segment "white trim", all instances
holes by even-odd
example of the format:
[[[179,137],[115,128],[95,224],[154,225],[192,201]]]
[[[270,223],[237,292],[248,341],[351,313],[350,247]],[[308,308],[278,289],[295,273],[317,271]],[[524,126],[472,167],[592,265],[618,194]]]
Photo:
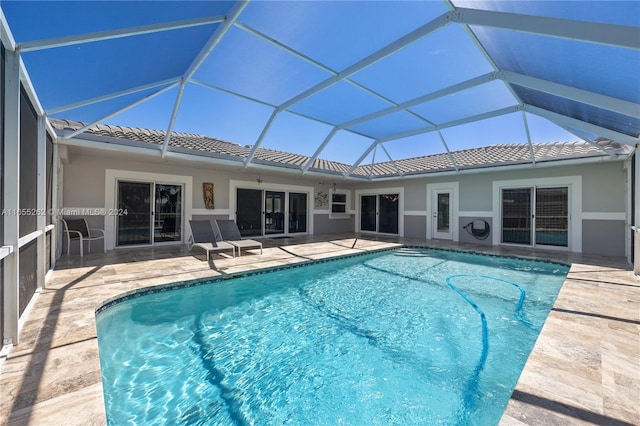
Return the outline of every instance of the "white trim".
[[[335,189],[331,188],[329,191],[329,207],[330,205],[329,214],[329,219],[350,219],[351,213],[350,214],[351,198],[351,190],[343,189]],[[333,213],[333,203],[334,205],[333,196],[334,194],[340,194],[345,195],[345,203],[336,202],[336,204],[344,204],[345,208],[345,212],[341,213]]]
[[[40,236],[44,234],[43,230],[36,230],[24,236],[19,238],[18,243],[18,247],[20,248],[31,242],[35,240]]]
[[[313,235],[314,231],[314,216],[316,212],[314,209],[314,186],[306,186],[275,183],[264,181],[260,182],[254,181],[229,180],[229,219],[236,220],[236,196],[238,188],[247,189],[253,189],[265,191],[277,191],[286,193],[285,208],[285,217],[288,217],[289,208],[288,197],[290,192],[303,193],[307,193],[307,218],[308,218],[306,234]],[[285,226],[285,235],[289,235],[288,226]],[[304,233],[295,233],[299,235]]]
[[[569,19],[485,10],[462,8],[456,8],[456,13],[451,17],[452,21],[468,25],[502,29],[572,40],[578,40],[586,42],[632,49],[640,49],[640,42],[638,38],[638,27],[596,22],[586,22]]]
[[[427,211],[425,210],[405,210],[404,213],[405,216],[425,216],[427,215]]]
[[[318,215],[331,215],[331,211],[327,209],[315,209],[313,213],[313,214]],[[346,212],[346,216],[347,218],[351,216],[353,216],[357,214],[357,210],[353,209],[351,209]]]
[[[609,220],[622,221],[626,221],[626,213],[622,212],[582,212],[582,220]]]
[[[634,247],[634,253],[632,253],[634,269],[634,274],[640,275],[640,234],[637,230],[640,225],[640,198],[637,196],[640,191],[640,152],[636,149],[633,159],[635,170],[635,178],[633,183],[636,195],[635,202],[633,207],[634,217],[631,218],[632,222],[636,229],[633,235]],[[631,208],[630,213],[631,215]]]
[[[399,195],[398,206],[398,236],[403,237],[405,233],[404,230],[404,218],[405,214],[404,207],[405,198],[404,193],[405,187],[391,187],[389,188],[375,188],[359,190],[355,190],[355,201],[356,205],[355,222],[355,232],[362,232],[374,234],[386,234],[382,233],[369,231],[363,231],[360,229],[361,217],[361,196],[366,195],[380,195],[397,193]]]
[[[3,107],[4,119],[4,125],[2,130],[4,134],[3,176],[5,177],[2,193],[5,209],[12,211],[20,208],[20,81],[20,58],[17,53],[7,50],[5,54],[5,68],[4,81],[0,82],[4,87],[4,103]],[[14,251],[4,259],[4,288],[2,314],[4,318],[4,327],[3,334],[5,341],[9,341],[14,345],[19,345],[19,250],[17,250],[19,238],[19,215],[3,215],[4,237],[3,244],[13,246]]]
[[[434,191],[451,190],[451,203],[450,207],[451,211],[451,221],[452,241],[457,242],[459,239],[459,217],[460,215],[458,211],[459,201],[459,182],[455,181],[456,182],[446,182],[426,185],[427,206],[426,225],[426,239],[433,239],[433,235],[432,214],[435,208],[432,204],[433,195]]]
[[[579,253],[582,253],[582,176],[563,176],[559,177],[524,179],[497,181],[493,181],[492,186],[493,198],[492,196],[493,213],[492,217],[494,226],[492,233],[493,245],[511,245],[501,243],[500,233],[502,228],[501,207],[501,190],[504,188],[523,188],[527,187],[531,188],[542,187],[568,187],[569,223],[568,247],[559,248],[548,246],[539,246],[545,248],[567,250]]]
[[[1,246],[0,249],[0,260],[4,259],[5,258],[10,255],[14,251],[13,246],[9,245],[5,245],[7,246]]]
[[[183,185],[183,220],[185,224],[192,216],[193,176],[174,175],[161,173],[151,173],[125,170],[105,169],[105,203],[104,208],[107,212],[116,210],[116,193],[117,181],[121,179],[145,182],[153,182],[165,184],[179,184]],[[115,243],[116,215],[104,215],[105,245],[105,250],[111,250],[115,248]],[[185,244],[191,234],[189,226],[183,226],[182,238],[181,242]]]
[[[226,216],[230,216],[232,213],[231,209],[213,209],[200,208],[196,209],[191,209],[192,216],[197,215],[213,215]]]
[[[493,211],[459,211],[458,214],[459,217],[493,217]]]

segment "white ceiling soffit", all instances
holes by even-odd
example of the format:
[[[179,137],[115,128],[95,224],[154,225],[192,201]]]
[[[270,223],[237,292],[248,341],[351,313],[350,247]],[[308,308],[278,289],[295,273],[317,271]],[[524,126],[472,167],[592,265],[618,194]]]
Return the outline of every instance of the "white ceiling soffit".
[[[255,28],[242,22],[242,15],[250,2],[239,1],[232,4],[225,16],[207,16],[179,21],[21,42],[13,40],[4,11],[1,15],[2,37],[6,48],[24,53],[130,37],[215,24],[215,31],[182,75],[78,101],[44,110],[46,114],[51,115],[153,89],[152,93],[95,121],[83,128],[64,136],[69,139],[96,124],[104,122],[119,114],[178,87],[162,150],[165,154],[183,98],[184,90],[189,83],[228,94],[270,107],[272,111],[244,162],[244,166],[248,167],[281,113],[287,112],[330,126],[327,134],[301,169],[302,173],[308,172],[315,160],[321,157],[323,152],[340,130],[367,136],[371,141],[345,175],[349,176],[379,146],[395,167],[394,160],[385,147],[385,142],[437,131],[445,152],[451,155],[441,130],[516,112],[522,111],[527,140],[532,144],[524,111],[542,117],[566,129],[576,129],[586,133],[609,138],[633,146],[639,142],[637,124],[640,120],[640,105],[634,102],[555,82],[523,73],[500,69],[473,33],[473,26],[511,31],[635,51],[640,50],[640,27],[467,8],[457,8],[448,2],[444,2],[449,10],[340,70],[336,70]],[[370,87],[354,80],[354,75],[378,63],[451,24],[463,26],[495,70],[402,102],[394,102]],[[282,102],[275,104],[195,79],[194,75],[232,28],[236,28],[310,64],[330,76]],[[495,80],[503,82],[516,100],[514,105],[437,123],[412,111],[411,108],[470,89]],[[386,102],[390,106],[338,123],[332,123],[311,114],[294,111],[292,107],[341,82],[346,82],[367,93]],[[605,123],[595,123],[527,103],[513,90],[513,85],[522,87],[630,118],[628,126],[633,129],[633,135],[619,131]],[[405,112],[424,124],[418,128],[400,129],[382,137],[372,137],[351,127],[398,113]]]

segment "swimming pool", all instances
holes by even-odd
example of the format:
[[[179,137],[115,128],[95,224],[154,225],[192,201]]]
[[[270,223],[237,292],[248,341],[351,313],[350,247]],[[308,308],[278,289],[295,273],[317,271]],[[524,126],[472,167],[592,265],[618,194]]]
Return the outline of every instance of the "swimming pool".
[[[151,424],[497,424],[541,328],[569,269],[557,264],[435,250],[405,248],[163,291],[151,290],[150,294],[113,301],[97,312],[97,328],[107,419],[110,425]]]

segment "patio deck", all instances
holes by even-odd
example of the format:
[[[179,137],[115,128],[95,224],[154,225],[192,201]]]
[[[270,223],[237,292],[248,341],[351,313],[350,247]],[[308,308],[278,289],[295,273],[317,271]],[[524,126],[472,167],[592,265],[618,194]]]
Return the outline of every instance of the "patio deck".
[[[2,366],[0,377],[0,425],[101,425],[106,423],[102,393],[94,310],[105,300],[130,290],[171,282],[220,275],[396,246],[403,244],[549,259],[572,263],[571,270],[530,356],[501,421],[502,425],[576,424],[640,425],[640,281],[635,277],[624,259],[585,256],[567,253],[507,247],[491,247],[445,242],[369,236],[358,238],[351,234],[264,240],[264,255],[250,254],[232,259],[223,255],[213,255],[213,264],[205,261],[205,253],[195,247],[192,254],[183,246],[168,246],[150,249],[127,249],[87,255],[83,258],[63,256],[30,310],[22,330],[20,344],[11,350]]]

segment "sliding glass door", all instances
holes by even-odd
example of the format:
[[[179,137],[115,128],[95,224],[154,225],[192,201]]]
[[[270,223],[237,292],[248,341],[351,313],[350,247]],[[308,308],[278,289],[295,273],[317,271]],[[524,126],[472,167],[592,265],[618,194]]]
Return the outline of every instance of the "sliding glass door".
[[[378,195],[362,195],[360,198],[360,231],[366,231],[393,234],[398,234],[399,226],[399,194],[380,194]]]
[[[544,245],[566,247],[568,246],[568,220],[569,216],[568,207],[568,187],[559,187],[555,188],[536,188],[535,219],[535,245]]]
[[[568,187],[546,187],[534,188],[528,188],[502,189],[502,242],[517,244],[568,247],[569,214],[568,197]]]
[[[283,192],[265,191],[265,235],[274,234],[284,234],[285,203],[285,193]]]
[[[362,195],[360,202],[361,209],[360,210],[360,231],[369,231],[376,232],[377,228],[377,219],[376,221],[377,212],[376,195]]]
[[[299,233],[307,231],[307,193],[293,193],[289,193],[289,233]]]
[[[236,222],[242,236],[245,237],[258,236],[262,235],[263,201],[263,190],[245,189],[237,188],[237,199]]]
[[[118,181],[118,186],[117,205],[118,211],[126,212],[126,214],[118,215],[116,219],[116,224],[117,246],[138,245],[148,245],[152,243],[151,223],[152,211],[151,207],[152,203],[151,193],[153,183],[137,182]]]
[[[154,222],[154,242],[160,242],[181,241],[182,207],[182,185],[162,184],[157,183],[155,186],[155,199]]]
[[[516,189],[502,189],[502,242],[506,243],[523,244],[530,245],[532,240],[532,188],[520,188]]]
[[[169,184],[150,182],[141,182],[118,180],[117,188],[116,246],[150,245],[156,243],[182,241],[182,185]]]
[[[236,221],[242,235],[247,237],[251,236],[274,235],[286,235],[294,233],[307,233],[308,198],[306,193],[252,189],[236,188]]]

